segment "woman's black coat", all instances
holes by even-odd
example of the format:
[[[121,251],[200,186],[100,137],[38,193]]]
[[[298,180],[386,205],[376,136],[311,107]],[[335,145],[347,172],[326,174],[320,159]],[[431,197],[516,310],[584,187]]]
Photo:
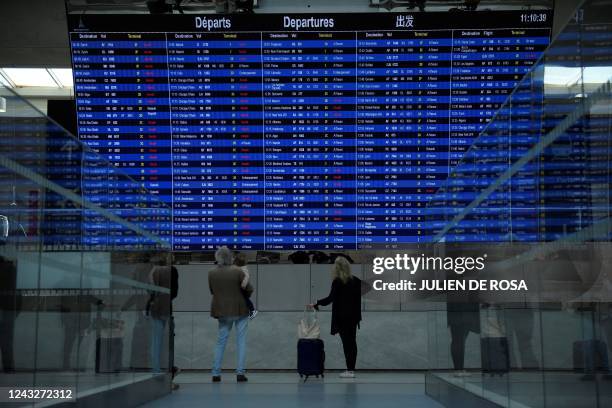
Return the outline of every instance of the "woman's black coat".
[[[333,280],[330,294],[325,298],[318,300],[315,306],[318,311],[318,306],[326,306],[332,303],[332,311],[331,332],[332,336],[339,332],[340,327],[345,327],[358,326],[362,319],[361,312],[361,280],[354,276],[345,283],[338,278]]]

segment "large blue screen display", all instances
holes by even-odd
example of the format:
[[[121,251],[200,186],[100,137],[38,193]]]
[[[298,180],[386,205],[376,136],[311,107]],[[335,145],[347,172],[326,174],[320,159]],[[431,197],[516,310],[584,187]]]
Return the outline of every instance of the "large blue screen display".
[[[209,250],[224,244],[237,249],[357,249],[389,244],[428,242],[445,219],[428,216],[426,206],[493,115],[550,42],[551,13],[477,12],[459,13],[292,15],[69,16],[79,139],[172,207],[172,222],[162,234],[170,238],[175,250]],[[83,192],[91,201],[110,192],[83,180]],[[121,185],[115,185],[111,194],[122,195]]]

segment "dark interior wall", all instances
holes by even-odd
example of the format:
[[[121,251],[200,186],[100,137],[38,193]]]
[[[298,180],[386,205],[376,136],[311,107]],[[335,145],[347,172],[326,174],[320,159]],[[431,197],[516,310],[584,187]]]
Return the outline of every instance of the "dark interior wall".
[[[573,17],[574,11],[579,3],[582,3],[582,0],[555,0],[554,16],[553,25],[553,40],[559,32],[564,28],[569,19]]]
[[[0,67],[37,67],[66,68],[70,67],[70,56],[66,22],[64,0],[1,0],[0,5]]]
[[[70,67],[70,55],[66,25],[64,0],[0,0],[0,67]],[[263,2],[258,12],[286,12],[290,10],[294,12],[323,12],[352,10],[356,12],[362,12],[367,11],[376,12],[375,8],[368,7],[369,0],[337,0],[331,3],[327,0],[298,0],[294,1],[284,0],[268,0]],[[581,0],[555,0],[555,24],[553,28],[553,34],[559,31],[571,15],[574,9]]]

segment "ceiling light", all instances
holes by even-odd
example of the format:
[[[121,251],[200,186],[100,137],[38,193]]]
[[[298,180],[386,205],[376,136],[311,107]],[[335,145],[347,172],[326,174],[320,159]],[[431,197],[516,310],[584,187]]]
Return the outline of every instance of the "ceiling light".
[[[608,82],[612,79],[612,66],[586,66],[583,71],[583,83],[592,83],[596,84]]]
[[[577,67],[570,67],[554,66],[546,65],[544,69],[544,83],[547,85],[554,85],[567,87],[574,83],[580,77],[581,73],[581,68]]]
[[[2,70],[9,80],[9,81],[13,83],[18,87],[51,87],[58,88],[59,86],[46,69],[42,68],[3,68]]]
[[[553,66],[547,65],[544,71],[544,83],[547,85],[554,85],[566,87],[581,83],[588,84],[595,84],[604,83],[612,79],[612,67],[608,66],[600,66],[574,67]]]
[[[47,69],[55,81],[59,83],[63,87],[73,87],[73,81],[72,70],[68,68],[59,69],[55,68]]]

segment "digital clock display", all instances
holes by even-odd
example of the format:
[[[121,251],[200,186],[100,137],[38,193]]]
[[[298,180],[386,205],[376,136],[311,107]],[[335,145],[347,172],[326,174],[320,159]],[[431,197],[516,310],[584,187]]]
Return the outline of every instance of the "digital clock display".
[[[523,13],[525,14],[521,14],[520,18],[522,23],[537,23],[546,22],[547,20],[547,14],[545,13]]]

